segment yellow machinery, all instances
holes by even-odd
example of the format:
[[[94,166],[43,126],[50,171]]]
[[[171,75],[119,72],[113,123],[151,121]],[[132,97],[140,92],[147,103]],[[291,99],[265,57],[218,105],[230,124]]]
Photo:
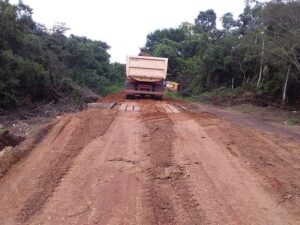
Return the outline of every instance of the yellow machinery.
[[[179,83],[171,81],[166,81],[166,88],[171,91],[176,92],[179,90]]]

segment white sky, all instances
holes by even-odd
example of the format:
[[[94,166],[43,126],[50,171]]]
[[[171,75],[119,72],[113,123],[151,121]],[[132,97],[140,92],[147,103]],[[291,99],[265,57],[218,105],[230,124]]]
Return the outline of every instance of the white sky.
[[[146,0],[86,0],[82,1],[76,0],[23,0],[24,3],[30,6],[33,10],[33,17],[36,22],[46,25],[49,29],[55,22],[64,22],[71,30],[70,32],[76,35],[83,36],[96,40],[100,40],[106,42],[110,47],[111,61],[125,62],[126,55],[137,55],[139,52],[139,48],[145,44],[147,34],[157,29],[175,27],[186,21],[193,23],[199,12],[209,9],[213,9],[217,13],[218,19],[227,12],[232,12],[236,18],[243,10],[244,6],[244,0]],[[11,3],[17,3],[19,0],[10,0]]]

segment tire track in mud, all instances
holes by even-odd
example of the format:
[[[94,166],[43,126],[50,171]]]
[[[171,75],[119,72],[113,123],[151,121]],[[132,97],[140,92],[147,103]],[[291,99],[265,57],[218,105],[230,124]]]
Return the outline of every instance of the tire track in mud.
[[[197,113],[188,113],[189,117],[197,122],[205,131],[208,137],[218,144],[224,152],[228,151],[243,167],[248,169],[258,180],[263,190],[270,194],[278,206],[287,209],[290,219],[299,220],[300,185],[299,184],[300,179],[299,172],[300,168],[299,159],[299,142],[288,139],[279,138],[275,135],[266,133],[262,131],[241,125],[238,125],[206,112],[199,112]]]
[[[285,149],[283,141],[279,144],[275,143],[272,137],[258,131],[241,127],[231,126],[230,128],[224,125],[218,128],[219,132],[226,133],[220,140],[224,144],[235,150],[239,156],[240,159],[262,178],[264,189],[274,195],[277,200],[278,204],[285,203],[284,205],[290,208],[295,214],[299,214],[299,207],[295,207],[295,204],[299,206],[300,200],[300,178],[299,173],[300,169],[299,156],[299,146],[297,147],[292,144],[289,146],[289,150]],[[214,129],[209,130],[209,134],[213,136],[218,130]],[[296,153],[298,147],[298,154],[292,153],[293,149]],[[254,149],[259,149],[259,151],[250,151]]]
[[[80,121],[74,128],[70,127],[70,120],[67,120],[59,129],[58,133],[62,134],[66,129],[70,129],[71,133],[70,138],[65,146],[48,164],[44,170],[42,175],[38,179],[38,183],[34,193],[26,202],[24,206],[16,216],[16,220],[21,224],[26,223],[30,217],[37,213],[51,196],[54,191],[64,176],[70,169],[72,167],[73,161],[80,153],[85,146],[96,137],[101,136],[105,133],[115,118],[116,117],[116,113],[109,116],[104,116],[105,121],[102,125],[104,127],[97,127],[97,120],[101,120],[100,116],[98,115],[96,110],[92,112],[85,112],[79,117]],[[54,140],[49,141],[52,145],[56,140],[57,134]]]
[[[149,224],[187,224],[191,225],[204,224],[208,224],[208,222],[203,211],[198,208],[199,205],[193,196],[190,190],[187,179],[188,175],[186,174],[184,165],[180,165],[174,160],[173,145],[176,135],[172,128],[173,124],[171,120],[166,113],[153,111],[153,106],[143,106],[141,114],[142,120],[145,124],[149,132],[146,136],[149,142],[149,147],[146,151],[146,155],[149,157],[150,165],[146,170],[146,175],[148,179],[145,189],[146,201],[146,208],[148,208],[148,216],[146,219]]]

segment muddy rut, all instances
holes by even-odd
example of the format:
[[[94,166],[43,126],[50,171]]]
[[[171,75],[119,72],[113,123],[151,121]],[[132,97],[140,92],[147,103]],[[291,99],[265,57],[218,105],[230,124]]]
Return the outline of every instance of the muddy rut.
[[[119,103],[112,109],[91,109],[75,114],[69,114],[57,119],[45,136],[24,158],[11,167],[9,171],[0,179],[0,224],[110,224],[114,225],[129,224],[170,224],[187,225],[218,224],[300,224],[300,146],[298,141],[234,124],[207,112],[190,112],[189,108],[194,107],[187,103],[172,101],[135,100],[129,101],[119,97],[113,98]],[[110,101],[109,97],[102,101]]]

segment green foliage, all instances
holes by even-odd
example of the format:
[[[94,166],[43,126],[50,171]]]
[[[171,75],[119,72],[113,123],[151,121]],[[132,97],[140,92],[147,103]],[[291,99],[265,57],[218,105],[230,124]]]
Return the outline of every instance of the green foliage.
[[[284,125],[292,126],[300,124],[300,119],[295,117],[293,118],[291,118],[283,122]]]
[[[177,92],[165,91],[164,95],[170,98],[179,100],[183,100],[191,102],[195,102],[196,100],[196,98],[194,97],[186,97],[182,95]]]
[[[200,31],[206,32],[210,32],[216,28],[216,13],[211,9],[210,9],[206,11],[201,11],[195,20],[195,25],[197,29],[198,27]]]
[[[5,133],[6,129],[4,128],[0,128],[0,135],[4,133]]]
[[[202,95],[202,96],[210,98],[212,97],[216,97],[219,99],[223,99],[227,101],[231,101],[242,94],[245,91],[243,87],[239,87],[234,89],[232,89],[224,86],[210,91],[203,92]]]
[[[31,17],[32,13],[31,9],[20,1],[18,5],[12,5],[7,1],[0,0],[0,103],[0,107],[12,107],[21,104],[24,100],[33,102],[53,99],[55,100],[64,96],[71,95],[79,103],[81,99],[78,92],[70,90],[71,86],[67,84],[70,80],[80,85],[87,87],[100,94],[107,94],[110,90],[111,85],[113,90],[115,84],[122,83],[125,77],[125,66],[118,63],[109,63],[110,57],[108,53],[109,46],[104,42],[91,40],[85,37],[81,37],[73,35],[67,38],[64,34],[68,29],[64,23],[58,23],[48,30],[43,26],[33,21]]]
[[[247,0],[242,14],[235,20],[231,13],[227,13],[220,18],[224,29],[216,29],[216,13],[212,10],[199,12],[194,24],[184,23],[177,28],[157,30],[147,36],[146,46],[141,49],[151,55],[169,57],[169,79],[179,82],[181,86],[181,94],[188,96],[196,96],[216,90],[220,93],[232,98],[237,94],[243,94],[243,92],[254,92],[266,97],[274,102],[295,104],[300,101],[300,22],[300,1],[274,1],[263,3],[257,1]],[[284,99],[284,91],[286,95]]]
[[[124,83],[118,83],[120,84],[116,84],[109,86],[105,87],[104,90],[104,94],[115,93],[119,92],[120,91],[124,88]]]
[[[225,13],[221,19],[222,23],[222,25],[226,31],[230,31],[230,29],[231,29],[236,25],[236,21],[234,20],[233,15],[232,13]]]

